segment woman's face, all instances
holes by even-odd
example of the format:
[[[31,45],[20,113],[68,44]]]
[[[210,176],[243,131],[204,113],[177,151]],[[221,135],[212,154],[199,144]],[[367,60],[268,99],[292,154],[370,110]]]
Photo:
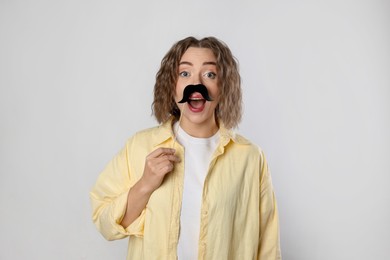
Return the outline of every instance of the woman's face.
[[[206,128],[215,129],[216,125],[215,112],[219,99],[218,75],[216,59],[212,51],[207,48],[202,48],[190,47],[183,55],[179,63],[177,85],[176,83],[175,101],[177,102],[181,100],[183,96],[183,90],[188,85],[193,85],[202,84],[206,86],[209,95],[214,101],[206,101],[199,92],[194,92],[190,97],[190,101],[182,104],[178,104],[182,114],[181,125],[187,132],[186,126],[195,129],[201,127]]]

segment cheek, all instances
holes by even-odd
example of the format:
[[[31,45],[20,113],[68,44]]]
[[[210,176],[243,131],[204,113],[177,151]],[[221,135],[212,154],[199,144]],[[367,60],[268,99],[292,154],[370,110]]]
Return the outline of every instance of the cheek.
[[[219,88],[220,87],[216,86],[214,87],[213,87],[209,89],[209,93],[213,98],[218,99],[219,99],[220,91],[219,92]]]
[[[184,87],[178,82],[176,85],[175,90],[175,98],[179,100],[180,100],[183,94]]]

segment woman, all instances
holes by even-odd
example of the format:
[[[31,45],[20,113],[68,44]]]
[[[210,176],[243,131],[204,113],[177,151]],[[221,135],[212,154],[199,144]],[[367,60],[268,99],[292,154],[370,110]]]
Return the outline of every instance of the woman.
[[[162,61],[160,69],[157,73],[154,94],[153,110],[157,120],[161,125],[151,129],[140,131],[128,140],[125,146],[100,175],[90,195],[93,208],[93,219],[98,229],[106,239],[111,240],[129,237],[128,259],[280,259],[278,215],[270,176],[263,152],[256,146],[232,130],[237,126],[241,118],[241,91],[240,78],[237,64],[229,49],[224,43],[213,37],[198,40],[192,37],[188,37],[174,44]]]

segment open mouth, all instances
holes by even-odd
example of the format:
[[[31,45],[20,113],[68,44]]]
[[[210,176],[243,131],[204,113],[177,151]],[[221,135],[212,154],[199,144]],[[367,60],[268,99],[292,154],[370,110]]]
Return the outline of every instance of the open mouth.
[[[204,106],[206,102],[206,100],[202,98],[190,98],[188,102],[189,106],[194,109],[202,109]]]
[[[206,106],[206,101],[213,101],[213,99],[209,96],[208,92],[207,87],[202,84],[197,84],[199,85],[188,85],[184,88],[183,92],[183,96],[181,100],[177,102],[180,103],[187,103],[188,105],[189,110],[195,113],[199,113],[203,111]]]

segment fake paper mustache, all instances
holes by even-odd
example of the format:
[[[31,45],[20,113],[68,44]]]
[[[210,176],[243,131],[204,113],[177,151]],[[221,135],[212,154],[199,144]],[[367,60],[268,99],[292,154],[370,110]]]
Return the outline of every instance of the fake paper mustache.
[[[190,96],[195,92],[199,92],[205,100],[210,101],[214,100],[209,96],[207,88],[202,84],[197,84],[199,85],[190,85],[186,86],[183,92],[183,98],[177,103],[182,103],[189,102],[190,100]]]

